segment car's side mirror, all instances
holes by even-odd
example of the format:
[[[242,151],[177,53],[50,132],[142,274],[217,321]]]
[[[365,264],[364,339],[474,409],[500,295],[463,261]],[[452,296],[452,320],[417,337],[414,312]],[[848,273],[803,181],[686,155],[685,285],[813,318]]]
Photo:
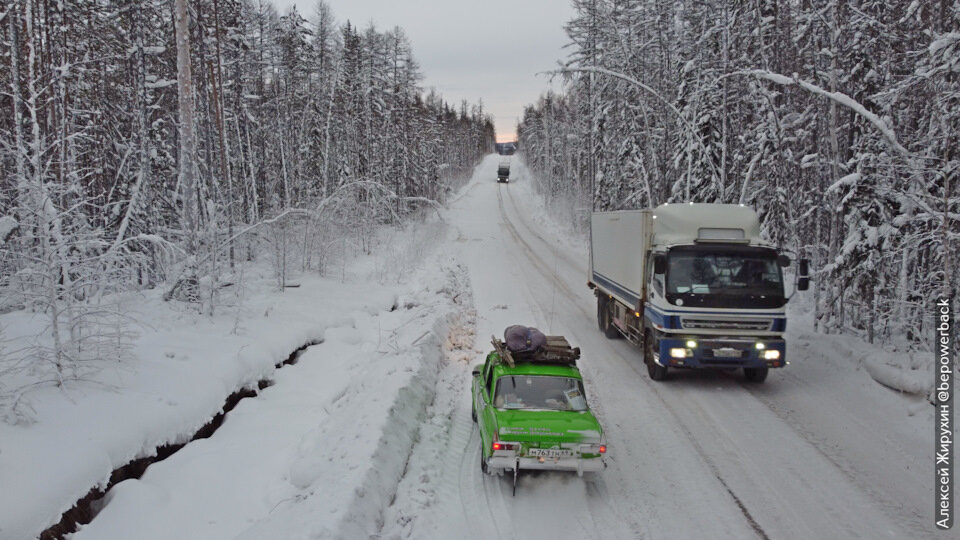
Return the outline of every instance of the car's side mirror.
[[[654,256],[654,274],[664,274],[666,270],[666,258],[663,254],[658,254]]]
[[[782,254],[778,256],[777,261],[779,266],[783,268],[789,267],[791,262],[788,256]]]

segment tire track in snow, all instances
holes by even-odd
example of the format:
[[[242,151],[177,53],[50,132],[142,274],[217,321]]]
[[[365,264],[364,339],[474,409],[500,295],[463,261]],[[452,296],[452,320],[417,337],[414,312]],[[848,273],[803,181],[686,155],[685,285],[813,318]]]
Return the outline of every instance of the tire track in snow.
[[[751,527],[759,537],[765,540],[771,540],[768,535],[755,519],[740,497],[734,491],[724,478],[718,466],[708,454],[695,436],[667,399],[655,385],[654,383],[646,379],[645,375],[635,362],[630,362],[618,352],[617,356],[642,378],[645,383],[655,394],[665,408],[676,421],[675,424],[680,428],[684,435],[690,442],[696,452],[700,457],[733,500]],[[695,402],[688,402],[684,405],[693,405],[699,407]]]
[[[462,299],[463,315],[455,317],[448,332],[449,347],[444,347],[444,360],[436,384],[435,398],[419,430],[419,439],[411,454],[410,465],[398,483],[397,495],[385,514],[389,517],[380,532],[380,537],[408,537],[413,538],[450,537],[454,534],[464,534],[473,539],[510,538],[506,533],[512,526],[502,495],[494,493],[500,482],[486,482],[479,466],[480,438],[469,413],[470,401],[464,399],[464,381],[470,380],[469,374],[476,355],[473,345],[476,328],[476,318],[470,285],[466,282],[457,296]],[[438,504],[456,504],[449,514],[440,514],[441,521],[432,521],[437,511],[424,511]],[[435,492],[431,492],[429,480],[422,480],[422,475],[440,478],[440,484]],[[450,523],[458,514],[463,522]]]
[[[878,489],[870,483],[870,477],[858,471],[855,466],[836,451],[836,446],[808,429],[800,425],[779,407],[775,401],[754,385],[747,383],[740,383],[755,398],[762,403],[803,439],[807,441],[827,460],[843,473],[848,480],[870,496],[880,506],[891,515],[895,515],[908,522],[910,530],[925,530],[929,525],[928,518],[909,508],[905,508],[902,501],[895,495]],[[809,382],[798,377],[793,373],[788,371],[781,375],[797,386],[809,386]],[[900,442],[888,437],[882,437],[889,446],[895,446],[901,455],[905,455]],[[853,420],[865,432],[874,428],[855,418]]]
[[[576,300],[576,295],[558,275],[537,255],[533,249],[519,233],[507,214],[504,205],[501,186],[499,184],[497,194],[500,213],[506,228],[516,242],[525,248],[524,253],[530,262],[539,270],[541,274],[566,293],[569,299]]]
[[[769,536],[757,522],[740,498],[723,478],[718,467],[705,451],[693,434],[660,391],[638,370],[634,363],[627,361],[618,351],[618,357],[626,363],[655,393],[664,406],[677,421],[676,425],[680,427],[683,434],[691,442],[694,449],[714,476],[724,488],[741,512],[744,518],[757,535],[765,540],[769,540]],[[560,288],[566,295],[571,304],[577,307],[586,317],[590,316],[578,302],[577,296],[556,273],[548,267],[519,233],[507,214],[504,207],[501,186],[498,185],[498,199],[501,216],[508,230],[515,240],[526,248],[525,254],[527,258],[540,273]]]
[[[720,465],[710,455],[694,435],[689,423],[670,405],[670,398],[658,384],[648,380],[644,368],[629,360],[615,347],[609,347],[616,351],[618,358],[637,374],[644,384],[668,410],[686,439],[692,443],[692,447],[729,495],[732,501],[740,510],[750,527],[762,538],[769,538],[765,529],[760,525],[736,490],[730,485],[730,481],[721,471]],[[749,388],[747,394],[781,421],[778,427],[786,428],[837,470],[847,482],[886,512],[893,516],[902,514],[902,510],[888,497],[881,496],[858,480],[854,472],[824,451],[814,434],[801,431],[776,410],[772,404],[758,395],[757,388]],[[502,194],[498,191],[501,214],[507,229],[516,240],[526,248],[525,254],[534,266],[544,277],[558,285],[573,306],[589,320],[593,318],[593,313],[588,312],[564,281],[523,238],[505,211]],[[531,235],[538,239],[557,258],[561,252],[526,223],[519,208],[508,191],[508,197],[520,221]],[[833,518],[836,523],[844,524],[844,530],[851,536],[857,536],[862,533],[851,527],[848,520],[835,508],[821,504],[825,513]],[[684,400],[685,406],[689,401],[703,418],[709,416],[697,401],[701,396],[688,394],[689,399]],[[726,434],[714,429],[713,433],[733,449],[739,445]],[[794,477],[790,480],[804,482],[804,472],[788,465]],[[923,523],[918,516],[904,516],[914,525],[919,527],[911,530],[923,530]],[[751,481],[746,473],[734,477],[740,482]],[[580,270],[579,266],[572,264],[569,258],[561,257],[576,270]],[[769,489],[753,482],[759,489]],[[736,463],[729,466],[737,467]]]
[[[579,264],[574,260],[570,254],[563,250],[555,249],[555,246],[546,240],[524,217],[524,212],[521,211],[512,194],[512,190],[507,189],[507,198],[514,210],[514,214],[525,229],[529,232],[545,246],[553,252],[554,256],[564,261],[570,267],[579,271],[581,270]]]
[[[606,527],[597,527],[597,514],[614,518],[605,520],[608,524],[617,522],[627,524],[634,536],[642,537],[640,524],[618,511],[616,507],[610,503],[610,498],[603,495],[608,493],[600,472],[584,480],[586,493],[595,493],[601,496],[597,498],[588,497],[586,502],[590,510],[589,515],[597,529],[603,531]],[[509,233],[522,248],[523,254],[554,287],[562,289],[570,302],[587,315],[577,302],[576,295],[567,285],[535,252],[519,232],[508,216],[503,203],[502,186],[498,185],[498,201],[502,222]],[[531,303],[539,308],[545,320],[548,315],[543,312],[543,308],[530,292]],[[539,239],[546,244],[546,240],[537,234]],[[514,203],[514,210],[518,209]]]

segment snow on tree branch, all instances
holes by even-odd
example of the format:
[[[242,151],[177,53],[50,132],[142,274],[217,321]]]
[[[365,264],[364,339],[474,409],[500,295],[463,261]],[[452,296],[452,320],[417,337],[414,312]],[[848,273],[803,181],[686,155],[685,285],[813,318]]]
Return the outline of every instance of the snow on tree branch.
[[[770,81],[780,85],[789,86],[798,86],[810,92],[827,98],[854,111],[875,127],[895,150],[905,157],[912,158],[912,154],[900,144],[895,133],[880,117],[866,109],[863,105],[852,98],[841,92],[831,92],[807,81],[763,70],[743,70],[730,73],[720,78],[741,75],[752,76]]]

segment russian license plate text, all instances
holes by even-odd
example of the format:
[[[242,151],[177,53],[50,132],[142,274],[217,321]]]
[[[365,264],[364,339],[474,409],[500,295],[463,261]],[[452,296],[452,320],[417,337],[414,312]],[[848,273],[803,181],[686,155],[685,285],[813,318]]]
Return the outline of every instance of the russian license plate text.
[[[572,457],[572,451],[563,449],[545,449],[533,448],[529,450],[529,455],[536,457],[552,458],[567,457]]]

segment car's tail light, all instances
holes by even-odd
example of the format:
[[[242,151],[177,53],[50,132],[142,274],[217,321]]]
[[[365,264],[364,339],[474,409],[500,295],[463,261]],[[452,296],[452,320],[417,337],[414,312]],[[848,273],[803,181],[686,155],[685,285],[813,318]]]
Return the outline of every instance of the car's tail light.
[[[580,451],[583,454],[605,454],[607,450],[606,444],[599,444],[595,443],[593,444],[587,444],[581,446]]]

